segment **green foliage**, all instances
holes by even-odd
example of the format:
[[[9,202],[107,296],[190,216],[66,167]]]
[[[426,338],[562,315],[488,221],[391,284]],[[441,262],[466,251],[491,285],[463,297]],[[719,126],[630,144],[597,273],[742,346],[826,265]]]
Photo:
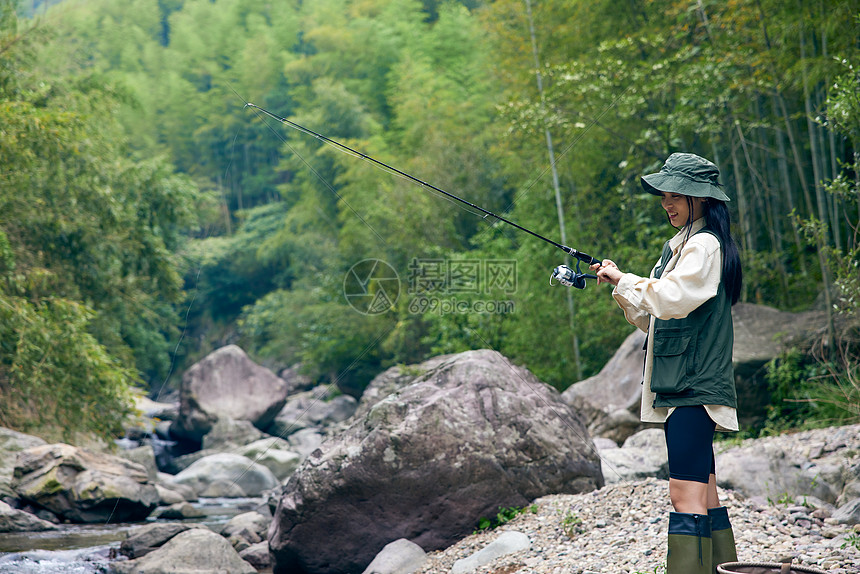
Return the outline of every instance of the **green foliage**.
[[[131,397],[128,384],[134,379],[134,373],[108,352],[88,331],[88,325],[93,317],[92,311],[76,302],[60,298],[46,298],[36,301],[10,296],[0,290],[0,425],[27,431],[37,431],[71,440],[79,433],[93,432],[102,437],[116,436],[121,430],[121,423],[130,413]]]
[[[521,514],[529,513],[536,514],[538,510],[537,504],[524,507],[499,507],[499,511],[495,518],[491,519],[483,517],[479,520],[478,526],[474,533],[476,533],[494,529],[509,522]]]
[[[577,534],[581,534],[585,531],[583,525],[583,520],[570,510],[563,518],[561,523],[563,532],[570,538],[575,538]]]
[[[631,330],[605,287],[575,291],[571,317],[564,288],[547,286],[550,270],[565,261],[560,251],[243,107],[247,99],[556,240],[561,236],[545,146],[547,129],[554,140],[567,244],[646,276],[672,230],[654,197],[642,192],[637,179],[676,150],[710,156],[721,168],[746,274],[744,300],[799,311],[814,301],[827,277],[833,279],[835,310],[849,326],[859,311],[857,160],[858,131],[856,6],[845,0],[825,4],[775,2],[633,2],[545,0],[531,6],[544,91],[539,96],[523,1],[294,0],[273,5],[245,0],[64,0],[18,41],[21,24],[5,9],[0,47],[0,165],[16,167],[0,181],[0,272],[23,277],[39,288],[13,294],[37,302],[52,296],[78,302],[91,313],[85,328],[108,353],[152,383],[165,376],[181,303],[190,323],[176,371],[226,341],[237,341],[269,366],[301,365],[310,376],[357,394],[376,372],[393,364],[415,364],[430,355],[487,347],[496,349],[560,390],[598,370]],[[854,345],[821,365],[787,357],[771,366],[776,403],[770,429],[804,417],[836,417],[835,406],[811,387],[852,389]],[[409,267],[416,258],[460,262],[515,260],[517,289],[440,294],[435,307],[407,288]],[[344,300],[343,278],[352,265],[367,258],[385,261],[399,272],[402,296],[387,314],[359,315]],[[511,304],[504,312],[476,311],[487,302]],[[464,305],[466,311],[440,312],[441,300]],[[41,282],[31,281],[36,269],[48,270]]]
[[[107,438],[117,432],[130,406],[129,389],[134,382],[166,377],[178,323],[174,307],[184,296],[175,252],[185,243],[181,232],[193,222],[192,201],[196,190],[186,177],[176,175],[164,159],[135,160],[113,112],[125,101],[126,92],[98,73],[88,72],[72,76],[41,76],[37,57],[49,32],[4,18],[0,38],[0,67],[6,75],[0,85],[0,166],[0,322],[0,424],[70,437],[87,431]]]
[[[773,434],[789,428],[814,428],[823,426],[853,423],[860,419],[860,372],[858,368],[857,355],[844,356],[838,361],[825,361],[815,358],[812,354],[793,349],[768,363],[766,377],[771,395],[771,403],[764,429],[758,431],[763,434]],[[850,340],[843,337],[844,353],[857,353],[857,339]]]
[[[841,546],[841,548],[844,549],[851,546],[856,550],[860,551],[860,535],[854,533],[850,533],[846,536],[846,540]]]

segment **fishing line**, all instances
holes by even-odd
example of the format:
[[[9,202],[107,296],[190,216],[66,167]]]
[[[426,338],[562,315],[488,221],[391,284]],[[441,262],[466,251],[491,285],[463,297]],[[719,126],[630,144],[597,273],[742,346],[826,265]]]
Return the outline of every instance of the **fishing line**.
[[[352,148],[289,120],[279,116],[244,99],[230,86],[231,91],[244,102],[246,108],[250,107],[273,134],[289,148],[316,177],[366,225],[385,243],[383,239],[337,192],[298,152],[286,139],[265,120],[264,115],[314,138],[351,156],[368,162],[390,174],[417,184],[434,195],[442,198],[474,215],[483,214],[483,218],[491,217],[514,227],[548,243],[566,252],[580,261],[590,264],[599,262],[596,258],[572,248],[560,244],[470,202]],[[572,283],[565,280],[571,278],[573,272],[565,266],[559,266],[553,273],[553,278],[557,278],[563,284],[580,288],[584,287],[584,278],[595,276],[579,273],[578,267]],[[393,327],[375,338],[332,383],[336,385],[343,375],[369,352],[384,335],[391,332]],[[230,484],[235,485],[274,445],[270,443]],[[276,438],[283,439],[310,409],[322,399],[322,395],[313,400],[292,425],[283,430]],[[570,149],[582,136],[567,147],[563,153]],[[566,424],[570,425],[556,411],[556,415]],[[576,430],[571,427],[576,435]]]
[[[330,192],[352,212],[383,244],[387,244],[383,237],[342,197],[326,179],[322,177],[312,165],[289,143],[287,139],[276,130],[271,127],[265,120],[260,113],[255,111],[256,115],[260,118],[262,122],[281,142],[287,146],[292,153],[296,155],[305,166],[328,188]],[[235,95],[244,102],[246,108],[251,107],[261,110],[243,98],[228,83],[228,85]]]
[[[250,107],[270,117],[275,120],[334,147],[352,156],[357,157],[385,170],[396,174],[413,182],[426,189],[434,191],[450,199],[461,203],[481,213],[512,226],[558,248],[577,259],[588,264],[599,263],[599,260],[587,254],[554,241],[501,216],[407,173],[348,146],[285,118],[275,114],[250,102],[246,102],[245,107]]]

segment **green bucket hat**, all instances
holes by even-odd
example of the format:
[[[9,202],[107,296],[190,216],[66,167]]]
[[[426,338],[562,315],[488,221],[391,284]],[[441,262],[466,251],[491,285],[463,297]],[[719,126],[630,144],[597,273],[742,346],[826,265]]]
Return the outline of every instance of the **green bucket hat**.
[[[664,192],[680,194],[695,197],[707,197],[729,202],[729,198],[722,190],[719,181],[719,168],[708,160],[697,155],[688,153],[673,153],[665,162],[660,172],[642,176],[640,181],[643,188],[648,192],[655,195],[660,195]]]

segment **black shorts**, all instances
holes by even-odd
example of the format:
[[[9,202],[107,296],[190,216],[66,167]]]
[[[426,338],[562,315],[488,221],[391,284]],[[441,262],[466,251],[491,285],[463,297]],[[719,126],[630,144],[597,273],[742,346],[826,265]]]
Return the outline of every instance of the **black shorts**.
[[[709,483],[709,474],[715,474],[713,443],[716,424],[709,416],[704,406],[676,407],[664,425],[668,453],[669,475],[674,479]]]

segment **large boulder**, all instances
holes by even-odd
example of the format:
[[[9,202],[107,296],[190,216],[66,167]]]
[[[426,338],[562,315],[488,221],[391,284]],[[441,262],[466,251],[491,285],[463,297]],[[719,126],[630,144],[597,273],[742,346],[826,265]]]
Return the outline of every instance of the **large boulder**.
[[[738,397],[738,418],[741,426],[752,426],[764,421],[770,401],[768,386],[764,380],[765,365],[793,343],[807,337],[824,326],[825,318],[822,312],[787,313],[762,305],[738,303],[732,309],[734,333],[733,361]],[[633,434],[649,426],[641,423],[639,419],[645,351],[644,350],[645,334],[636,328],[598,374],[570,386],[562,395],[568,403],[583,414],[592,436],[606,437],[620,443]]]
[[[341,434],[328,440],[305,461],[286,484],[268,534],[275,573],[350,572],[363,570],[386,544],[403,537],[429,551],[446,547],[473,530],[481,516],[495,516],[500,506],[523,506],[544,494],[588,492],[604,485],[599,461],[582,419],[561,398],[558,392],[494,351],[482,350],[453,355],[444,361],[410,368],[414,381],[376,403]]]
[[[268,468],[240,455],[229,453],[218,453],[199,459],[173,478],[173,483],[189,486],[200,497],[236,497],[259,496],[264,492],[278,486],[279,481]]]
[[[811,311],[796,313],[784,312],[768,306],[743,303],[737,303],[732,310],[734,334],[733,360],[738,398],[738,418],[741,426],[757,425],[765,420],[771,399],[765,377],[765,365],[795,343],[811,338],[826,327],[826,313],[822,311]]]
[[[57,515],[73,522],[122,522],[142,520],[148,516],[158,503],[159,497],[155,484],[149,480],[146,469],[141,465],[117,456],[94,453],[65,444],[53,444],[29,448],[19,453],[14,471],[12,487],[20,498],[45,508]]]
[[[0,427],[0,499],[14,499],[15,495],[10,485],[12,481],[15,463],[16,458],[19,452],[28,448],[48,444],[44,440],[38,437],[22,433],[6,428]]]
[[[112,562],[109,570],[115,574],[200,574],[206,572],[217,572],[221,574],[256,574],[256,569],[241,558],[225,538],[205,528],[191,528],[175,535],[162,546],[145,554],[139,558],[125,562]]]
[[[288,390],[287,383],[269,370],[253,362],[242,349],[230,344],[215,351],[194,365],[183,374],[180,391],[180,406],[178,419],[171,425],[171,433],[199,443],[220,417],[249,421],[260,429],[266,429],[285,404]]]
[[[572,385],[561,395],[584,416],[592,436],[599,436],[611,439],[620,443],[643,427],[638,418],[645,353],[644,348],[646,334],[637,328],[630,334],[608,362],[596,375]]]

